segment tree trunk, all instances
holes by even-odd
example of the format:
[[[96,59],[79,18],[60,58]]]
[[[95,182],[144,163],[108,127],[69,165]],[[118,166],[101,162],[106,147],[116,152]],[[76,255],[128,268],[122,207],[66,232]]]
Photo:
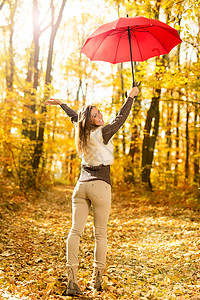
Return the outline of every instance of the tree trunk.
[[[17,0],[13,3],[9,2],[10,17],[9,30],[9,41],[8,52],[6,62],[6,84],[7,90],[5,102],[5,106],[4,129],[5,135],[7,138],[8,142],[4,144],[4,158],[3,173],[5,177],[10,176],[12,173],[12,156],[10,150],[9,152],[10,142],[10,137],[12,125],[12,121],[13,99],[13,95],[14,73],[14,51],[13,47],[14,25],[14,20],[17,7]],[[4,2],[2,2],[2,9]]]
[[[134,167],[135,159],[135,154],[139,152],[138,141],[139,137],[138,126],[135,122],[135,119],[139,112],[141,104],[140,105],[141,101],[138,96],[134,103],[133,109],[132,111],[132,115],[131,134],[131,139],[128,157],[126,168],[125,181],[131,183],[135,183],[135,165]]]
[[[122,105],[124,102],[124,97],[125,99],[124,94],[125,96],[124,87],[124,83],[123,68],[123,63],[122,63],[118,65],[118,68],[120,76],[121,87],[121,91]],[[125,130],[125,126],[123,123],[122,130],[122,145],[123,155],[125,155],[126,151],[126,137]]]
[[[177,186],[178,184],[178,169],[179,161],[180,151],[179,147],[180,141],[180,134],[179,130],[180,120],[180,107],[179,100],[181,100],[181,92],[179,88],[178,95],[177,113],[176,120],[176,147],[175,164],[175,168],[174,181],[174,185]],[[180,72],[181,72],[180,61],[180,45],[181,44],[177,45],[177,67],[179,71]],[[177,14],[179,28],[180,28],[181,20],[182,16],[178,14],[178,16]],[[180,34],[180,29],[179,31],[179,36]]]
[[[135,183],[135,174],[134,170],[135,166],[134,167],[135,158],[135,154],[139,152],[138,142],[137,144],[137,142],[139,137],[138,126],[135,121],[136,117],[139,113],[141,105],[141,103],[140,96],[136,96],[138,97],[135,97],[134,102],[132,109],[132,120],[130,128],[131,134],[131,138],[129,152],[127,158],[126,170],[125,175],[125,182],[131,183]],[[137,63],[135,62],[134,62],[134,71],[136,76],[138,71],[137,67]]]
[[[156,89],[156,91],[155,95],[152,99],[151,105],[147,113],[147,116],[144,129],[144,135],[142,151],[142,182],[148,184],[149,188],[152,189],[152,186],[150,178],[151,171],[154,153],[156,140],[158,135],[159,123],[159,103],[161,91],[161,89]]]
[[[27,102],[24,106],[24,116],[22,121],[23,125],[22,133],[25,137],[29,139],[29,143],[24,150],[22,149],[21,169],[24,179],[24,187],[28,188],[31,187],[36,188],[36,179],[37,173],[33,166],[34,152],[34,148],[37,143],[37,132],[36,109],[36,105],[37,89],[39,85],[39,70],[38,66],[39,62],[39,39],[41,35],[41,31],[39,27],[39,19],[38,0],[33,0],[33,12],[32,16],[33,20],[33,40],[31,48],[26,80],[27,85],[25,88],[25,101]]]
[[[198,122],[198,104],[199,103],[195,104],[195,108],[194,121],[194,178],[194,182],[200,183],[199,165],[199,159],[198,142],[198,126],[197,128]],[[196,97],[196,102],[197,100],[197,95]]]
[[[177,105],[177,109],[176,122],[176,147],[175,164],[175,172],[174,181],[174,185],[177,186],[178,182],[178,169],[180,154],[179,156],[180,149],[179,151],[180,137],[179,129],[180,119],[180,105],[178,101]]]
[[[37,127],[35,114],[36,112],[36,103],[37,89],[39,85],[39,70],[38,66],[39,62],[39,40],[41,33],[39,23],[39,19],[38,0],[33,0],[33,40],[30,53],[30,57],[28,65],[27,76],[26,78],[27,86],[25,90],[25,99],[27,98],[28,102],[24,106],[24,112],[25,116],[22,121],[23,127],[22,133],[25,137],[29,137],[30,141],[36,141],[36,137]]]
[[[159,102],[161,93],[161,89],[160,88],[156,88],[155,95],[152,99],[150,108],[149,109],[147,113],[147,116],[144,129],[144,134],[142,152],[142,182],[148,185],[146,186],[152,190],[152,186],[150,177],[153,159],[155,147],[156,140],[158,135],[159,123],[159,119],[160,115],[159,110]],[[155,0],[155,5],[153,8],[154,17],[155,19],[159,19],[160,10],[161,4],[161,0],[157,0],[156,2]]]
[[[34,28],[33,39],[34,50],[33,57],[33,90],[31,93],[31,104],[29,105],[29,109],[32,117],[31,118],[29,137],[31,141],[36,141],[37,130],[36,126],[36,119],[35,115],[36,111],[36,103],[37,89],[39,85],[39,70],[38,66],[39,60],[39,40],[41,33],[38,22],[39,15],[38,4],[38,0],[33,0],[33,24]]]
[[[30,89],[32,81],[33,65],[33,52],[34,46],[32,42],[32,44],[30,54],[30,58],[29,58],[27,74],[26,79],[26,85],[24,93],[25,95],[25,103],[23,107],[23,112],[22,125],[23,123],[22,131],[22,135],[25,137],[29,137],[29,124],[30,118],[28,117],[29,111],[29,99],[31,98],[31,94]]]
[[[166,164],[167,170],[171,170],[171,160],[172,142],[172,125],[173,109],[174,111],[173,107],[174,105],[172,100],[171,102],[167,102],[167,129],[166,133],[167,143],[167,166]]]
[[[62,18],[63,11],[65,6],[66,0],[63,0],[62,3],[56,23],[54,23],[54,10],[53,0],[51,0],[51,33],[49,47],[47,62],[47,66],[46,73],[45,82],[44,101],[48,99],[50,95],[50,85],[52,80],[51,75],[52,66],[52,62],[54,43],[57,31]],[[33,157],[33,162],[32,166],[36,173],[39,167],[40,159],[42,155],[43,150],[44,138],[45,123],[46,113],[46,107],[43,103],[41,109],[41,120],[39,124],[38,134],[37,141],[34,152]]]
[[[193,181],[199,184],[200,184],[200,174],[199,170],[200,160],[200,144],[198,145],[198,133],[199,129],[198,125],[198,116],[200,122],[199,108],[199,104],[197,92],[195,94],[196,105],[195,103],[194,121],[194,176]],[[200,38],[200,17],[198,14],[198,34],[197,43],[199,46]],[[199,62],[200,54],[200,46],[197,52],[197,62]],[[198,83],[200,78],[198,75],[197,77],[197,81]],[[199,138],[199,143],[200,143],[200,139]],[[199,146],[199,148],[197,147]]]
[[[188,179],[189,177],[189,116],[190,114],[188,105],[187,103],[186,116],[186,153],[185,168],[185,178]]]

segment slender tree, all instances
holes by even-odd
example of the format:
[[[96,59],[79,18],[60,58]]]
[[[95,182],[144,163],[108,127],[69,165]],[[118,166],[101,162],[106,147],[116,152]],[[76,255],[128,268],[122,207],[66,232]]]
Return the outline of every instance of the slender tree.
[[[175,160],[174,179],[174,185],[177,186],[178,182],[178,172],[180,153],[180,114],[180,103],[182,96],[182,94],[180,88],[178,90],[178,100],[177,104],[176,121],[176,151]],[[177,47],[177,68],[179,72],[181,72],[180,55],[180,49],[181,45],[179,44]],[[182,14],[178,13],[177,17],[178,21],[179,30],[178,31],[180,36],[181,21],[182,19]]]
[[[174,109],[174,102],[172,101],[167,101],[167,129],[166,134],[167,152],[167,156],[166,160],[167,170],[171,170],[171,160],[172,142],[172,124]],[[170,91],[171,95],[173,91]]]
[[[200,183],[200,154],[199,156],[200,150],[200,142],[199,133],[200,113],[199,114],[200,107],[199,109],[200,103],[198,95],[200,93],[196,91],[195,94],[195,101],[194,122],[194,143],[193,141],[194,147],[194,176],[193,178],[194,182]],[[196,43],[195,48],[196,50],[197,62],[199,65],[200,59],[200,16],[198,12],[197,16],[197,20],[198,28]],[[196,82],[199,83],[200,76],[198,74],[196,77]],[[199,144],[198,142],[199,139]]]
[[[55,9],[54,5],[53,0],[51,0],[51,6],[50,4],[51,12],[51,31],[49,45],[48,55],[47,60],[47,64],[45,80],[45,86],[44,97],[43,102],[49,98],[50,94],[50,90],[52,78],[51,74],[52,70],[52,65],[53,53],[55,38],[62,18],[63,12],[66,2],[66,0],[63,0],[60,8],[57,20],[55,22]],[[33,168],[36,173],[38,169],[43,150],[44,138],[45,123],[46,111],[46,107],[43,103],[41,106],[41,120],[39,123],[38,134],[33,156]]]
[[[150,177],[152,165],[154,154],[156,140],[158,135],[159,123],[160,112],[159,111],[159,104],[161,93],[161,88],[157,86],[154,92],[154,96],[152,98],[150,107],[147,113],[144,130],[144,134],[142,150],[142,182],[149,185],[147,186],[152,190],[152,186]],[[161,1],[157,0],[154,6],[150,7],[149,8],[151,13],[155,19],[159,19],[160,8],[161,6]],[[159,79],[160,74],[156,74],[157,79]],[[156,63],[158,66],[158,62],[156,59]]]
[[[14,99],[14,74],[15,70],[14,53],[13,39],[14,35],[15,25],[15,17],[17,12],[18,0],[8,0],[9,14],[9,20],[8,27],[9,37],[8,48],[6,43],[5,47],[6,57],[5,64],[5,68],[6,90],[6,94],[4,106],[5,115],[4,116],[4,129],[5,135],[7,139],[6,143],[4,143],[4,163],[3,170],[4,176],[9,176],[12,172],[11,164],[12,166],[12,156],[10,150],[11,131],[13,120],[13,112],[12,114]],[[2,9],[6,1],[2,1],[0,9]]]

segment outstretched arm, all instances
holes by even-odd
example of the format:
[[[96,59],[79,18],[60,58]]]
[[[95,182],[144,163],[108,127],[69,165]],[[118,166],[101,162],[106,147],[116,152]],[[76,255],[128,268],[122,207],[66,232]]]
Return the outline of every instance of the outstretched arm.
[[[59,99],[55,99],[51,98],[51,99],[46,101],[45,104],[50,105],[60,105],[61,107],[70,118],[72,122],[73,123],[78,121],[78,115],[76,111],[67,106],[68,105],[64,103]]]
[[[126,120],[130,112],[133,102],[134,97],[138,95],[139,91],[137,87],[134,87],[129,94],[129,95],[126,101],[120,110],[116,118],[109,124],[102,128],[102,132],[104,143],[107,144],[108,142],[112,137],[119,129],[123,124]]]

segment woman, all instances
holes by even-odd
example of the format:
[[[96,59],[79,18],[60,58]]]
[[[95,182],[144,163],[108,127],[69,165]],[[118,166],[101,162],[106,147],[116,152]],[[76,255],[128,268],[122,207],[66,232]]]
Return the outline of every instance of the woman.
[[[134,87],[129,94],[129,96],[115,119],[109,124],[104,126],[103,114],[94,106],[90,105],[83,107],[78,114],[59,99],[50,99],[44,103],[54,105],[60,105],[61,107],[76,125],[76,136],[75,140],[77,149],[82,159],[82,163],[81,174],[73,193],[72,200],[72,226],[67,239],[67,264],[69,280],[67,290],[67,295],[73,295],[82,293],[77,283],[78,257],[79,243],[84,229],[91,205],[93,206],[94,222],[94,236],[95,240],[94,261],[94,269],[92,283],[93,289],[100,291],[102,277],[106,262],[107,242],[107,225],[111,203],[111,191],[110,166],[113,162],[113,150],[112,137],[124,123],[128,116],[133,103],[133,99],[139,92],[138,88]]]

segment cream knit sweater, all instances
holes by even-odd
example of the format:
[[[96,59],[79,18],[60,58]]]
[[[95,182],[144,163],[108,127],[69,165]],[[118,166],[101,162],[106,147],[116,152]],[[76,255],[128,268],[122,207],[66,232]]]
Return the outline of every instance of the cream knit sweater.
[[[104,143],[102,133],[102,125],[95,130],[90,133],[90,139],[88,140],[87,149],[87,153],[81,157],[82,159],[82,165],[89,166],[98,166],[103,164],[104,165],[111,165],[113,162],[113,145],[112,140],[111,138],[107,144]]]

